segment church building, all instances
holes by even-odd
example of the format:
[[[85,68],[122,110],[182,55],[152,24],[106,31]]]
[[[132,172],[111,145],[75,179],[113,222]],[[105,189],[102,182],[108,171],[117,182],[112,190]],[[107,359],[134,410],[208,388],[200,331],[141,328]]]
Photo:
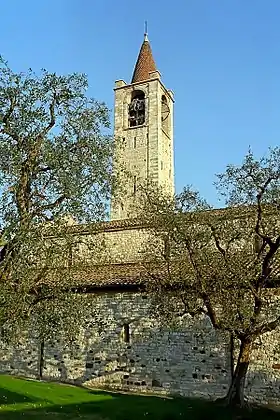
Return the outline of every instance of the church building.
[[[115,171],[120,172],[125,189],[124,194],[113,197],[111,205],[111,221],[102,223],[99,231],[90,231],[88,225],[71,226],[71,234],[83,239],[86,246],[89,237],[97,237],[99,233],[106,244],[104,256],[89,264],[83,269],[77,270],[86,303],[88,298],[95,310],[73,346],[69,347],[60,331],[53,340],[46,340],[42,343],[38,337],[23,339],[15,346],[0,341],[0,371],[35,378],[57,380],[75,384],[84,384],[90,387],[169,395],[180,394],[185,396],[210,398],[224,396],[231,381],[232,367],[232,347],[229,336],[223,335],[214,330],[208,318],[203,316],[193,318],[189,316],[176,330],[162,326],[160,320],[151,316],[151,298],[141,283],[141,266],[140,251],[150,232],[131,214],[131,206],[136,203],[140,193],[138,186],[150,181],[170,195],[174,194],[173,131],[173,109],[174,99],[172,91],[165,87],[155,63],[147,34],[145,34],[130,84],[122,80],[115,81],[114,135],[118,145],[115,163]],[[262,345],[254,347],[245,393],[249,399],[258,402],[279,402],[280,367],[279,360],[279,331],[274,331],[262,338]],[[77,267],[77,251],[71,260],[72,267]]]

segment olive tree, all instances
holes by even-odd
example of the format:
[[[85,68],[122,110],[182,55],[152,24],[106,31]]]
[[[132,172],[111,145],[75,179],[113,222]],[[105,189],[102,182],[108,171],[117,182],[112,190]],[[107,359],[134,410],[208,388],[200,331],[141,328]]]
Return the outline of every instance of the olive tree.
[[[151,228],[155,239],[148,244],[144,263],[147,279],[147,287],[154,297],[154,309],[158,318],[170,322],[174,322],[186,314],[197,315],[202,314],[210,319],[213,328],[229,335],[239,343],[239,353],[228,392],[224,400],[229,404],[244,405],[244,388],[253,344],[258,337],[277,328],[280,323],[280,312],[277,291],[280,275],[280,148],[270,150],[268,157],[257,160],[250,151],[240,166],[229,165],[224,173],[219,175],[216,185],[220,192],[226,196],[227,209],[215,210],[190,187],[185,188],[182,193],[168,200],[162,193],[149,191],[145,196],[143,216]]]
[[[75,73],[63,76],[43,70],[37,75],[31,70],[24,73],[15,73],[4,59],[0,58],[0,220],[1,237],[0,268],[1,289],[0,294],[0,317],[1,327],[18,325],[37,311],[40,315],[36,319],[43,319],[42,312],[43,307],[53,306],[55,302],[66,300],[72,299],[72,305],[80,299],[60,294],[74,289],[75,280],[67,267],[71,251],[80,241],[79,236],[69,234],[69,224],[74,223],[97,222],[106,218],[108,201],[116,184],[112,171],[112,159],[115,143],[108,133],[109,123],[109,113],[105,104],[87,96],[88,83],[86,75]],[[52,311],[52,316],[64,313],[67,317],[67,311]],[[98,248],[96,240],[92,247]],[[91,246],[89,238],[87,246]]]

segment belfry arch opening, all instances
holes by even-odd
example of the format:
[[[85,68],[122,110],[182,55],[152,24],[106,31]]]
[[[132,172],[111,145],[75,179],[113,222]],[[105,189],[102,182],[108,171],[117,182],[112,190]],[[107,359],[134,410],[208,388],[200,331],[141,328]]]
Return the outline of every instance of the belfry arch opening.
[[[145,95],[143,91],[139,90],[134,90],[131,95],[131,101],[129,105],[129,111],[128,115],[129,123],[129,127],[134,127],[145,124]]]

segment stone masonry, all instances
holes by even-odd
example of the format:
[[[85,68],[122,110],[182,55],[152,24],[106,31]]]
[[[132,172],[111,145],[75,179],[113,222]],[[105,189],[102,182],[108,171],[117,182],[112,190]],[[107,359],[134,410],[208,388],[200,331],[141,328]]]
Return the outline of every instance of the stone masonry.
[[[227,392],[231,374],[229,337],[215,332],[208,320],[202,317],[196,318],[187,317],[181,327],[175,331],[162,327],[153,319],[149,318],[149,297],[143,293],[108,293],[101,295],[87,297],[95,300],[96,314],[81,333],[79,340],[70,349],[60,336],[55,341],[45,343],[44,355],[43,378],[63,381],[98,388],[170,395],[178,394],[188,396],[211,398],[222,396]],[[280,379],[279,348],[280,331],[276,330],[273,334],[267,334],[262,337],[262,347],[256,343],[254,350],[246,387],[246,395],[251,400],[262,403],[278,403]],[[0,344],[0,371],[31,377],[38,377],[40,345],[34,340],[24,341],[24,339],[15,347]]]

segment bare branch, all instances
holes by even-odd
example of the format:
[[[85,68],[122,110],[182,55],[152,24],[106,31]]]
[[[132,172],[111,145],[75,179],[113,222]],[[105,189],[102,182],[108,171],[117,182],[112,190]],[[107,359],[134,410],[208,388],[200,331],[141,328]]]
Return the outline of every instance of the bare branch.
[[[216,231],[214,227],[215,226],[210,225],[211,232],[212,232],[215,243],[218,250],[222,255],[226,261],[226,253],[225,249],[221,246],[220,241],[217,235],[216,236]]]
[[[261,237],[265,242],[271,246],[274,242],[269,237],[265,235],[260,231],[261,227],[263,210],[262,208],[262,204],[261,202],[266,189],[272,181],[274,177],[269,177],[265,183],[261,188],[260,191],[257,195],[257,222],[255,227],[255,231],[257,235]]]
[[[48,125],[43,131],[41,135],[45,136],[54,126],[56,122],[55,115],[55,106],[57,102],[57,97],[55,92],[54,95],[54,96],[52,101],[49,106],[50,120]]]
[[[67,196],[63,194],[64,195],[62,195],[56,199],[53,203],[47,204],[43,206],[38,207],[34,213],[32,214],[36,215],[41,213],[47,210],[52,210],[60,205],[67,197]]]

